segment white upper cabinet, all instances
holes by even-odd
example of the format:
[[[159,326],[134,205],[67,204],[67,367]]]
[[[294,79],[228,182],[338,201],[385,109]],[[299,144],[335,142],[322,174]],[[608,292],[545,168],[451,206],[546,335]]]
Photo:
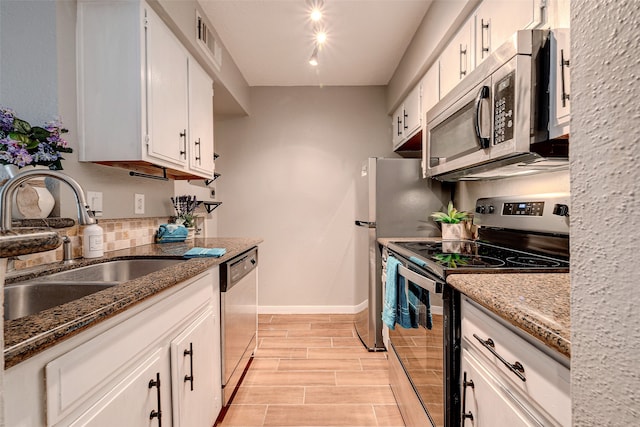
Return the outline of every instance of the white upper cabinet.
[[[479,64],[498,47],[505,42],[518,30],[536,27],[541,24],[542,17],[540,0],[484,0],[476,10],[474,14],[475,24],[475,65]]]
[[[214,150],[213,97],[213,81],[194,59],[191,58],[189,62],[189,130],[188,134],[190,155],[189,160],[189,168],[196,173],[200,172],[210,177],[214,171]]]
[[[425,120],[426,114],[438,101],[440,99],[439,88],[439,68],[437,64],[431,67],[426,73],[422,81],[423,92],[422,99],[422,120]]]
[[[184,47],[151,9],[145,10],[147,16],[146,31],[146,47],[148,83],[147,87],[148,95],[147,118],[149,127],[148,132],[148,156],[165,164],[174,164],[184,168],[187,163],[187,141],[189,88],[188,87],[188,56]]]
[[[407,96],[402,103],[396,110],[393,115],[392,121],[393,133],[392,141],[394,150],[398,149],[400,146],[413,136],[421,129],[422,117],[422,84],[420,81]]]
[[[549,138],[557,138],[567,136],[570,132],[570,107],[571,103],[570,90],[570,68],[571,64],[570,55],[569,29],[566,28],[562,29],[554,29],[551,35],[550,52],[551,59],[550,74],[550,94],[551,98],[550,107]]]
[[[157,175],[165,168],[168,177],[178,179],[213,178],[213,131],[212,82],[160,17],[144,1],[104,2],[78,0],[77,49],[80,160],[139,170]]]
[[[444,97],[452,89],[471,71],[473,62],[472,60],[473,48],[472,42],[473,38],[473,20],[469,19],[463,25],[458,32],[452,39],[442,53],[439,60],[439,64],[440,86],[439,85],[440,98]]]

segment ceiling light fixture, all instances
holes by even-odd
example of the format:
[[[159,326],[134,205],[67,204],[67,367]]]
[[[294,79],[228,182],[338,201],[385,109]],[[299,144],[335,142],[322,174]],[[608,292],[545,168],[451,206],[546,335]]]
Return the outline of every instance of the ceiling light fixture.
[[[322,31],[318,31],[317,33],[316,31],[316,40],[318,44],[322,44],[326,42],[327,38],[327,36],[326,32]]]
[[[314,49],[312,54],[309,60],[309,64],[315,67],[316,66],[318,65],[318,48],[317,45]]]
[[[321,20],[322,18],[322,10],[324,5],[324,1],[322,0],[314,0],[316,1],[311,1],[311,8],[310,17],[312,21],[317,22]]]

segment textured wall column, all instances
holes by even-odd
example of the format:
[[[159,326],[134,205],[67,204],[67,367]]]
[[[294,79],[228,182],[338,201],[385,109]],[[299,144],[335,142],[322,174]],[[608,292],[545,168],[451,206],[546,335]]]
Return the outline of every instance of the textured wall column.
[[[572,86],[571,159],[571,193],[572,197],[571,256],[572,389],[574,426],[638,426],[640,414],[640,268],[638,241],[640,234],[640,38],[640,9],[636,0],[619,1],[588,0],[572,4],[571,16],[572,60],[571,69]]]

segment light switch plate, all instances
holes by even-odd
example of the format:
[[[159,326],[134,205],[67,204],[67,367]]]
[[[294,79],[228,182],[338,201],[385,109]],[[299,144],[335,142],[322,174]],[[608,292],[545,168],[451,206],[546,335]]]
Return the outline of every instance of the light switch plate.
[[[136,193],[134,197],[134,213],[137,214],[144,214],[145,212],[145,198],[144,194],[140,194]]]

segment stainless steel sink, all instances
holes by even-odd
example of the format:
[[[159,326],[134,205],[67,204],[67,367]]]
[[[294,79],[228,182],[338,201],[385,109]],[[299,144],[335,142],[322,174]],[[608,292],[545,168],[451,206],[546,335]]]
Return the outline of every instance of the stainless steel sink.
[[[22,282],[6,285],[4,289],[4,320],[10,320],[29,315],[81,298],[124,282],[138,278],[167,267],[183,262],[181,259],[133,259],[111,261],[53,274]]]

